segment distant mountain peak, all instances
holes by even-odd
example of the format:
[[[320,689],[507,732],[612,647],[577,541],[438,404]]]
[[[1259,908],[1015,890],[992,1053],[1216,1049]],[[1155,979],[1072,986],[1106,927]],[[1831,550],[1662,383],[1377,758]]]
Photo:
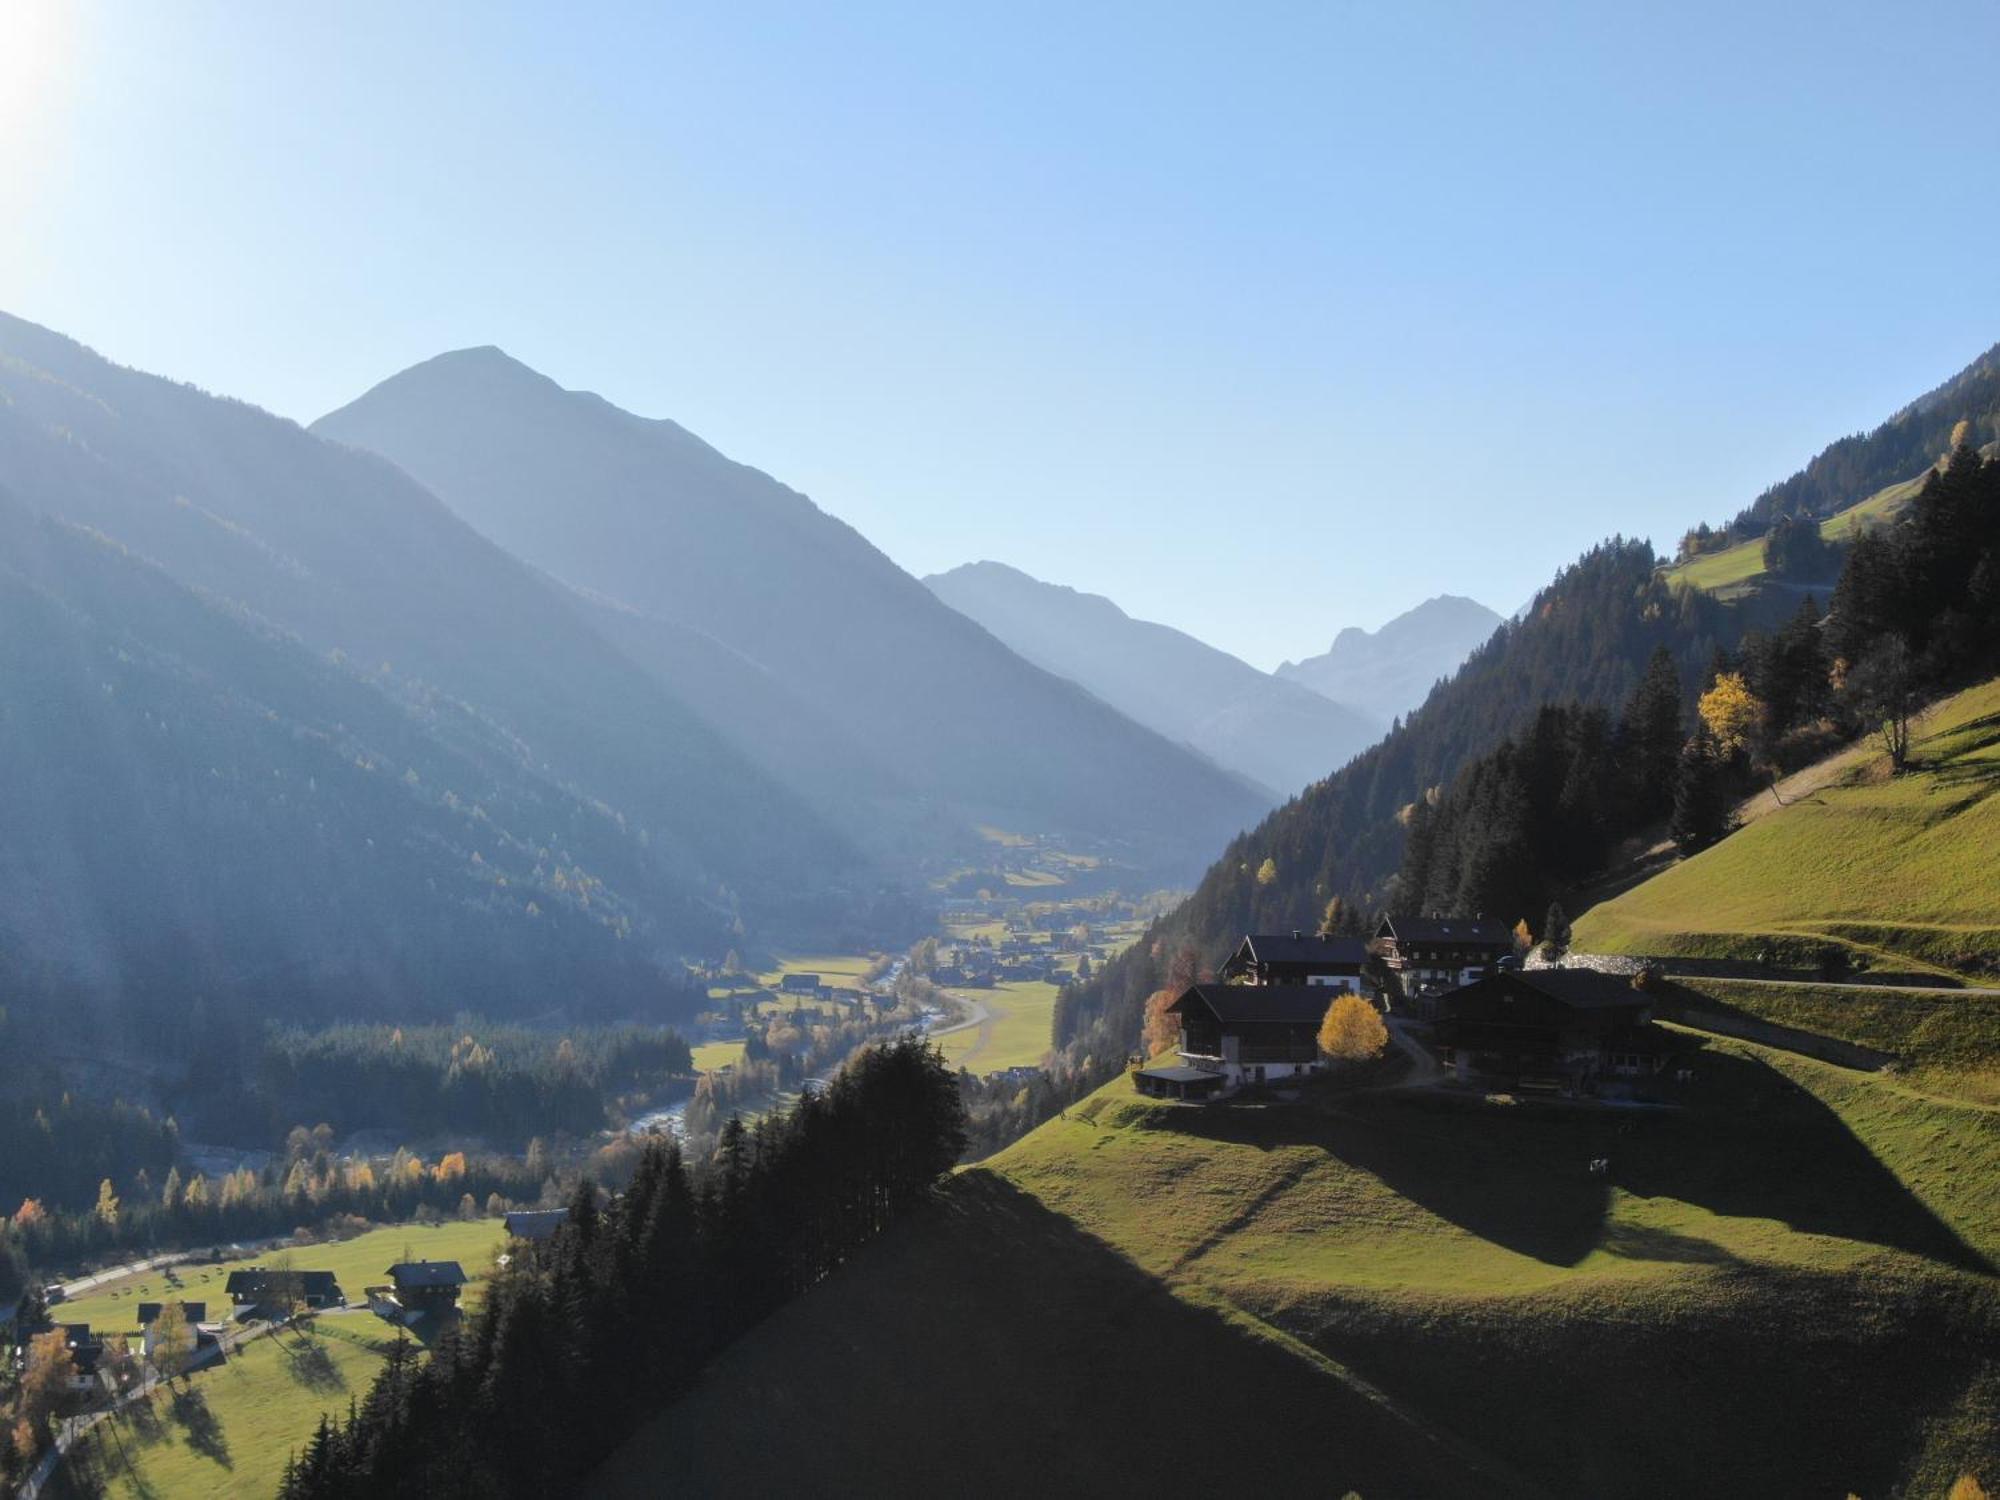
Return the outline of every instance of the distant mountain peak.
[[[1276,676],[1297,682],[1339,702],[1351,704],[1389,720],[1415,709],[1438,679],[1448,675],[1503,622],[1500,614],[1465,595],[1442,594],[1423,601],[1372,632],[1360,627],[1346,626],[1336,634],[1328,651],[1319,656],[1280,664]]]
[[[1275,798],[1326,776],[1379,735],[1384,724],[1299,686],[1284,682],[1173,627],[1134,618],[1107,597],[1044,581],[1006,564],[982,560],[925,578],[924,583],[941,599],[1041,667],[1076,683],[1137,721],[1198,750],[1212,761],[1252,780]]]

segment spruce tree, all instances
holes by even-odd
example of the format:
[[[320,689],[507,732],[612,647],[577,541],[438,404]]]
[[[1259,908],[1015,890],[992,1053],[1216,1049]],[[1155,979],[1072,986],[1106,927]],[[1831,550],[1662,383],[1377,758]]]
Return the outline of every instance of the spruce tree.
[[[1680,755],[1674,787],[1674,799],[1670,834],[1683,855],[1689,855],[1711,845],[1729,831],[1729,801],[1723,766],[1705,724],[1688,740]]]

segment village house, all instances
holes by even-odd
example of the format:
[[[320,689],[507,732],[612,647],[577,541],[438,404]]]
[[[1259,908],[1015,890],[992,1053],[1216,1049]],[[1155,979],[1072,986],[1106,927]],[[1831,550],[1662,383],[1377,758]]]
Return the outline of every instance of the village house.
[[[225,1290],[232,1300],[238,1319],[293,1307],[314,1310],[340,1305],[344,1299],[332,1271],[302,1271],[253,1267],[231,1272],[225,1283]]]
[[[1662,1073],[1677,1049],[1672,1034],[1651,1023],[1651,1002],[1627,977],[1578,968],[1495,973],[1443,996],[1434,1032],[1440,1062],[1456,1080],[1504,1088],[1514,1092],[1607,1097],[1630,1096],[1642,1081]]]
[[[1389,917],[1385,918],[1377,932],[1376,944],[1389,977],[1388,1007],[1424,1020],[1435,1019],[1437,996],[1480,979],[1514,951],[1513,931],[1503,922],[1463,917]]]
[[[781,994],[789,996],[806,996],[817,997],[823,988],[821,976],[816,973],[797,972],[785,974],[781,977],[779,989]]]
[[[1221,979],[1259,985],[1311,985],[1362,993],[1369,956],[1366,943],[1360,938],[1306,936],[1296,929],[1288,935],[1264,934],[1246,935],[1220,970]]]
[[[455,1310],[468,1279],[457,1261],[425,1261],[396,1263],[387,1269],[395,1303],[412,1316],[424,1313],[446,1315]]]
[[[511,1210],[504,1215],[504,1229],[509,1236],[536,1242],[544,1242],[552,1238],[559,1227],[569,1217],[566,1209]]]
[[[207,1302],[184,1301],[180,1305],[189,1333],[188,1354],[197,1361],[206,1350],[218,1345],[219,1341],[215,1328],[207,1323]],[[158,1345],[158,1321],[165,1304],[157,1302],[141,1302],[138,1307],[137,1319],[141,1334],[141,1354],[150,1363]]]
[[[1144,1068],[1135,1077],[1139,1092],[1153,1096],[1183,1099],[1207,1098],[1242,1087],[1301,1077],[1319,1071],[1325,1063],[1317,1043],[1317,1032],[1331,1002],[1327,987],[1315,985],[1251,985],[1211,983],[1193,985],[1167,1009],[1180,1020],[1179,1064]]]

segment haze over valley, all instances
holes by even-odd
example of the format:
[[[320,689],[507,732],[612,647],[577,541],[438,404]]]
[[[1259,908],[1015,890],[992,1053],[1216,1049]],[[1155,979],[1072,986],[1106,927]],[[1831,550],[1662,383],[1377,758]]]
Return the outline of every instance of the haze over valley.
[[[16,0],[0,18],[0,926],[0,1494],[23,1500],[547,1500],[551,1497],[1339,1495],[1348,1500],[1990,1500],[2000,1489],[2000,294],[1991,273],[1994,13],[1850,9],[1807,26],[1779,6],[1593,12],[1209,7],[1064,12],[655,6],[210,9]]]

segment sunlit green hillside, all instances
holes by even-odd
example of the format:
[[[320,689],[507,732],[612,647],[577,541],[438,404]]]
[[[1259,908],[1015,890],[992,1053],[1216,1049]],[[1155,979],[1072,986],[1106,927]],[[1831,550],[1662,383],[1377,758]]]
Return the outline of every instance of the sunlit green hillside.
[[[1318,1493],[1686,1496],[1935,1495],[2000,1442],[2000,1112],[1928,1098],[1896,1082],[1712,1038],[1696,1061],[1702,1103],[1681,1115],[1539,1114],[1390,1092],[1340,1094],[1293,1106],[1198,1109],[1141,1100],[1122,1079],[956,1182],[943,1205],[771,1322],[723,1360],[699,1392],[619,1455],[596,1492],[634,1496],[666,1480],[709,1493],[751,1493],[793,1471],[848,1493],[885,1460],[1005,1492],[1033,1487],[1051,1450],[1080,1465],[1060,1487],[1125,1494],[1163,1483],[1215,1484],[1212,1450],[1165,1416],[1169,1390],[1200,1390],[1209,1428],[1237,1431],[1263,1456],[1261,1479]],[[1095,1428],[1135,1434],[1112,1467],[1047,1438]],[[896,1443],[865,1446],[870,1413],[897,1411]]]
[[[2000,681],[1959,694],[1934,708],[1920,723],[1911,771],[1892,777],[1885,756],[1871,752],[1851,755],[1831,783],[1578,918],[1573,932],[1576,947],[1606,952],[1816,961],[1830,944],[1861,968],[1950,972],[2000,964],[2000,735]]]

